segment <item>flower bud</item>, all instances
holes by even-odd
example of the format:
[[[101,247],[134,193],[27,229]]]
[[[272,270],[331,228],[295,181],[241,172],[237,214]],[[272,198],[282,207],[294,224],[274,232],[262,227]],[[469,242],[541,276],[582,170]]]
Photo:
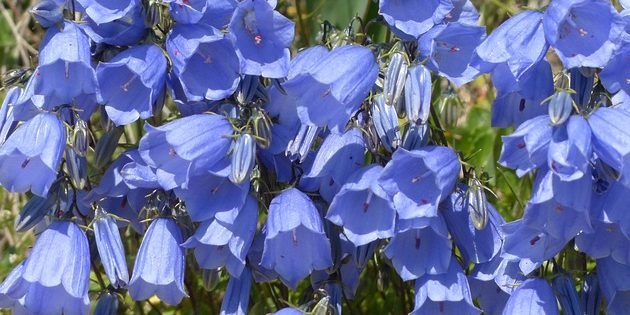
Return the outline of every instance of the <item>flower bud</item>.
[[[104,293],[98,300],[96,306],[94,310],[94,315],[116,315],[118,312],[119,303],[118,298],[114,295],[110,293]]]
[[[411,150],[418,149],[424,146],[426,146],[429,140],[429,124],[421,124],[417,125],[412,123],[407,130],[404,136],[402,147],[407,150]]]
[[[102,136],[96,144],[94,161],[96,169],[101,169],[107,165],[111,160],[112,156],[114,152],[117,147],[119,139],[123,133],[123,127],[117,127],[111,129]]]
[[[405,109],[408,119],[411,124],[427,124],[430,112],[432,86],[430,70],[420,64],[409,69],[405,85]]]
[[[60,186],[59,182],[55,182],[52,186],[47,196],[43,197],[33,195],[29,201],[24,206],[16,218],[15,225],[15,230],[18,232],[24,232],[30,229],[39,223],[51,211],[58,201],[58,193]]]
[[[574,68],[570,70],[570,88],[576,92],[571,95],[573,100],[579,108],[584,109],[589,104],[591,95],[593,88],[595,76],[592,68],[578,67],[580,68]]]
[[[554,290],[555,294],[557,298],[560,303],[562,310],[564,314],[584,314],[579,303],[575,284],[571,276],[565,273],[561,273],[552,280],[552,286]]]
[[[487,203],[485,194],[484,189],[480,181],[473,175],[469,182],[469,186],[466,195],[466,205],[471,221],[477,230],[482,230],[486,227],[488,220],[488,216]]]
[[[144,22],[146,26],[150,28],[160,23],[161,17],[160,4],[156,1],[148,1],[147,5],[143,7],[144,13]]]
[[[52,26],[55,24],[63,21],[63,9],[65,2],[63,2],[52,0],[42,0],[31,8],[29,12],[42,27],[47,28]]]
[[[595,315],[600,314],[600,308],[602,300],[602,292],[601,292],[599,279],[596,274],[592,273],[588,273],[585,278],[580,295],[580,300],[581,308],[583,312],[580,314],[591,315]]]
[[[251,103],[255,96],[259,85],[260,85],[258,76],[250,75],[245,75],[240,82],[240,86],[236,95],[236,100],[237,98],[238,103],[243,105]]]
[[[355,247],[352,255],[355,263],[359,269],[364,269],[367,264],[372,257],[376,248],[378,247],[379,242],[378,240],[369,243],[365,245]]]
[[[550,120],[552,125],[557,126],[562,124],[571,116],[573,109],[573,102],[570,94],[564,91],[560,91],[552,96],[549,102],[549,114]]]
[[[84,188],[87,182],[88,174],[88,164],[87,160],[84,156],[80,156],[76,151],[71,148],[66,148],[66,162],[64,166],[66,170],[70,177],[71,182],[75,188],[80,190]]]
[[[375,97],[373,104],[372,111],[373,124],[383,146],[387,151],[392,152],[399,146],[402,141],[400,131],[398,124],[398,118],[394,107],[385,105],[383,94]]]
[[[287,147],[286,152],[287,156],[293,161],[297,160],[301,162],[305,159],[307,155],[311,148],[313,141],[317,136],[319,132],[319,128],[315,126],[306,125],[302,124],[296,136],[289,143]]]
[[[112,286],[116,288],[125,288],[129,280],[128,268],[126,263],[124,249],[118,227],[114,219],[101,211],[97,211],[97,217],[93,224],[95,239],[99,255],[107,276]]]
[[[250,134],[244,133],[235,141],[232,153],[232,165],[230,179],[233,183],[238,184],[249,178],[251,172],[254,166],[256,157],[256,143]]]
[[[272,139],[272,134],[271,129],[272,123],[271,121],[263,110],[255,110],[253,116],[253,130],[255,134],[257,143],[262,149],[268,148],[271,143]]]
[[[85,121],[79,118],[75,124],[73,131],[72,138],[72,144],[71,142],[72,147],[78,156],[82,157],[85,156],[89,146],[89,132],[87,124]]]
[[[404,55],[399,52],[395,52],[390,59],[390,62],[388,66],[383,85],[384,103],[389,106],[395,105],[399,100],[403,92],[407,75],[408,64]]]

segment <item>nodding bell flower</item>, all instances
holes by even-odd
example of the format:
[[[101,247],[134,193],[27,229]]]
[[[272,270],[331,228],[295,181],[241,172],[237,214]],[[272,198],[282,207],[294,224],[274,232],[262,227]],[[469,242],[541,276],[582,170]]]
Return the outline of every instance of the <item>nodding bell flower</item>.
[[[42,0],[37,3],[29,9],[29,12],[42,27],[47,28],[52,26],[63,21],[63,11],[67,1],[61,0]]]
[[[89,39],[79,25],[68,21],[59,25],[51,27],[46,33],[40,45],[39,64],[30,78],[24,92],[16,103],[16,117],[22,120],[32,117],[40,110],[51,110],[59,106],[71,104],[73,108],[80,110],[78,115],[86,121],[95,109],[100,96],[95,70],[92,66]]]
[[[91,20],[98,24],[108,23],[123,17],[133,10],[136,6],[140,5],[139,1],[135,0],[77,0],[78,4],[82,7],[86,15],[90,17]]]
[[[109,279],[112,286],[116,288],[122,288],[126,287],[129,277],[124,249],[120,234],[119,229],[114,218],[104,213],[99,211],[93,225],[95,240],[100,258],[106,274]]]
[[[242,182],[249,179],[251,172],[254,168],[256,157],[256,142],[251,134],[244,133],[237,138],[233,143],[231,161],[231,172],[229,178],[232,182],[238,185]]]
[[[442,22],[456,6],[463,6],[466,1],[436,0],[426,1],[422,2],[416,1],[403,2],[394,0],[384,0],[379,2],[379,12],[385,19],[394,33],[404,40],[414,40],[431,29],[433,26]]]
[[[183,298],[187,296],[184,287],[185,255],[184,249],[179,245],[184,241],[180,228],[172,218],[157,218],[151,223],[144,236],[136,257],[132,275],[128,288],[131,298],[137,301],[145,300],[155,295],[167,304],[176,305],[180,303]]]
[[[294,37],[295,23],[273,9],[276,3],[264,0],[241,1],[235,9],[227,29],[233,36],[234,47],[241,63],[241,74],[258,75],[269,78],[281,78],[286,77],[289,70],[290,53],[288,49]]]
[[[420,124],[427,124],[430,113],[432,87],[430,71],[425,67],[421,65],[417,65],[409,68],[405,82],[404,93],[404,101],[406,114],[410,123],[417,125]]]
[[[563,124],[571,115],[573,111],[573,101],[571,96],[568,92],[560,91],[553,95],[549,102],[549,107],[548,105],[550,122],[553,126],[557,126]]]
[[[364,162],[364,156],[365,146],[360,129],[353,128],[341,134],[332,133],[327,136],[317,152],[310,170],[303,178],[325,178],[329,175],[335,183],[342,185],[354,171],[362,167]]]
[[[0,286],[0,307],[12,307],[15,311],[24,310],[28,313],[37,314],[88,314],[90,302],[88,295],[88,289],[90,273],[90,257],[88,241],[85,234],[78,225],[70,221],[56,221],[51,224],[39,235],[31,252],[27,259],[14,270]]]
[[[250,196],[233,221],[228,224],[215,219],[202,222],[197,229],[194,235],[181,245],[186,248],[194,249],[195,256],[200,266],[205,269],[214,269],[226,266],[228,271],[232,277],[241,277],[242,273],[245,268],[245,260],[256,231],[256,227],[258,216],[257,200]]]
[[[218,115],[198,114],[177,119],[157,128],[145,123],[146,133],[140,141],[138,150],[144,161],[150,166],[156,169],[157,180],[166,191],[178,187],[186,189],[191,176],[198,175],[212,171],[219,171],[225,168],[221,163],[226,157],[231,143],[232,127],[229,122],[224,116]]]
[[[100,62],[97,68],[97,72],[103,103],[108,116],[117,126],[129,124],[139,119],[146,119],[152,117],[154,106],[163,96],[166,79],[167,62],[161,49],[154,45],[139,45],[128,49],[118,54],[108,62]]]
[[[55,114],[42,112],[17,128],[0,148],[0,184],[10,191],[15,192],[25,192],[30,190],[32,193],[42,197],[46,197],[51,186],[57,177],[58,167],[63,154],[66,142],[66,128]]]
[[[330,243],[325,234],[321,217],[317,209],[309,197],[295,188],[292,188],[284,191],[271,201],[266,225],[267,229],[260,266],[275,271],[286,285],[292,288],[296,288],[299,281],[307,276],[314,270],[324,270],[333,264],[331,254]]]
[[[503,314],[546,314],[550,315],[559,314],[556,298],[551,287],[545,279],[536,278],[532,278],[525,281],[514,290],[507,302],[504,309]]]
[[[177,24],[168,35],[166,41],[166,49],[172,63],[173,80],[178,81],[188,101],[219,100],[229,96],[236,90],[240,81],[240,67],[238,57],[228,36],[214,28],[188,24]]]
[[[614,93],[621,91],[630,96],[630,82],[627,77],[627,66],[630,62],[630,46],[626,45],[622,46],[600,73],[599,76],[603,85],[609,92]],[[626,12],[630,13],[630,9]]]
[[[355,246],[359,246],[367,244],[378,239],[388,238],[394,236],[396,213],[391,200],[379,184],[378,180],[383,168],[377,165],[371,165],[356,171],[341,188],[340,192],[336,194],[330,205],[326,219],[344,228],[344,233]]]
[[[383,84],[383,91],[384,103],[389,106],[393,106],[399,102],[403,92],[407,75],[408,63],[406,57],[403,53],[395,52],[390,58]]]
[[[554,49],[566,69],[577,67],[587,67],[602,68],[608,63],[614,52],[621,44],[624,31],[624,21],[609,1],[605,0],[553,0],[545,11],[543,19],[543,26],[546,40]]]

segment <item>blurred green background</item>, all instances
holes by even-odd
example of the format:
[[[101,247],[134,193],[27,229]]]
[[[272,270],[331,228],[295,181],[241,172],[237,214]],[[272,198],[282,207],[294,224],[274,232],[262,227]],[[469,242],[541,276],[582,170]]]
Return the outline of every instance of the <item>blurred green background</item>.
[[[443,93],[440,98],[453,100],[438,107],[440,119],[450,145],[467,157],[471,156],[470,162],[478,171],[483,170],[488,174],[488,185],[498,198],[488,195],[489,199],[509,221],[520,216],[530,192],[531,178],[517,179],[513,172],[496,165],[501,146],[500,135],[508,134],[510,130],[490,128],[490,107],[495,93],[486,75],[454,92]],[[378,2],[369,0],[279,0],[278,10],[296,22],[296,34],[293,51],[320,43],[322,22],[326,20],[339,29],[345,29],[354,16],[360,16],[365,22],[378,17]],[[31,67],[36,66],[38,45],[44,31],[28,14],[28,10],[37,0],[0,0],[0,74],[19,67]],[[410,284],[401,282],[388,265],[380,262],[372,262],[363,274],[357,295],[353,301],[347,301],[343,311],[349,314],[406,314],[413,308],[413,298]],[[170,314],[208,313],[217,315],[228,277],[224,274],[215,289],[208,291],[203,289],[200,275],[187,270],[187,287],[194,299],[186,299],[177,309],[168,307],[156,301],[134,304],[128,297],[121,313]],[[33,242],[33,233],[19,234],[13,230],[14,218],[28,196],[7,193],[0,188],[0,279],[4,278],[13,267],[24,258]],[[486,25],[488,33],[510,16],[526,8],[543,8],[548,1],[542,0],[472,0],[481,15],[481,24]],[[280,284],[255,285],[250,306],[252,314],[266,314],[286,304],[299,305],[303,302],[299,294],[290,293]],[[387,27],[380,23],[372,23],[368,31],[374,42],[382,41],[389,36]],[[304,282],[298,291],[303,292],[308,285]],[[94,288],[98,290],[97,279],[93,279]],[[90,299],[95,300],[97,293],[93,293]],[[2,90],[0,94],[2,100],[6,91]],[[409,294],[399,294],[403,290]]]

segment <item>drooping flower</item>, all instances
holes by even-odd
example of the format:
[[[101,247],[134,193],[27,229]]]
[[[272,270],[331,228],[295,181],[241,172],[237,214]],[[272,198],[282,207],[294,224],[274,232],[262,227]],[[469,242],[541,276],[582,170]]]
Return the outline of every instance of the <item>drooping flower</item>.
[[[359,109],[361,103],[375,83],[378,72],[378,66],[372,53],[368,48],[355,45],[338,47],[327,53],[317,46],[300,53],[316,57],[315,63],[311,62],[294,63],[296,69],[291,69],[289,80],[283,83],[284,90],[296,99],[298,116],[303,124],[321,127],[328,126],[332,132],[341,133],[350,117]]]
[[[72,22],[65,22],[61,25],[52,27],[48,29],[40,45],[39,62],[24,91],[17,102],[15,109],[16,118],[24,120],[34,116],[40,109],[49,110],[61,105],[70,104],[75,108],[81,110],[79,114],[83,120],[87,120],[96,107],[99,94],[97,78],[91,62],[90,45],[89,38],[78,25]]]
[[[340,192],[336,194],[329,208],[326,218],[337,225],[342,226],[347,237],[356,246],[364,245],[376,240],[394,236],[396,213],[391,200],[379,184],[378,180],[383,168],[377,165],[370,165],[355,172],[342,187]]]
[[[44,112],[39,114],[17,128],[0,148],[0,183],[8,190],[14,192],[23,192],[30,191],[38,196],[45,197],[56,178],[59,164],[64,151],[66,139],[66,131],[63,124],[56,115]]]
[[[414,309],[410,314],[416,315],[425,314],[465,314],[469,315],[480,314],[480,310],[475,307],[473,303],[470,289],[467,278],[457,260],[453,257],[450,262],[448,270],[443,273],[437,274],[426,274],[415,281],[415,301]]]
[[[379,179],[381,186],[393,200],[394,205],[401,219],[411,219],[421,217],[437,217],[437,206],[453,189],[460,170],[460,165],[456,155],[449,147],[429,146],[416,150],[408,151],[400,148],[392,154],[392,159],[385,167]]]
[[[283,192],[272,200],[269,210],[267,221],[267,232],[264,244],[264,249],[260,265],[265,268],[275,270],[283,281],[288,287],[295,288],[300,280],[307,276],[313,270],[322,270],[332,266],[330,243],[324,232],[322,220],[314,204],[306,195],[295,188],[291,188]]]
[[[551,315],[559,313],[555,296],[551,287],[546,280],[538,278],[533,278],[525,281],[519,286],[517,287],[508,300],[504,309],[503,314],[546,314]]]
[[[455,1],[445,0],[415,1],[379,0],[379,12],[385,19],[394,33],[398,36],[405,40],[414,40],[431,29],[434,26],[441,23],[455,7]],[[457,1],[457,6],[461,2],[463,7],[463,1]]]
[[[599,76],[603,85],[604,85],[609,92],[615,93],[621,90],[630,96],[630,79],[628,76],[628,69],[627,65],[630,64],[630,44],[627,44],[620,48],[601,72]]]
[[[240,80],[239,74],[240,70],[239,60],[231,41],[225,34],[214,28],[188,24],[179,24],[174,27],[167,37],[166,48],[173,65],[172,71],[175,75],[174,80],[177,78],[188,101],[217,100],[230,96],[236,89]]]
[[[502,137],[503,145],[499,162],[502,165],[509,168],[515,169],[518,176],[522,176],[527,173],[543,165],[547,162],[547,151],[551,137],[552,129],[549,123],[549,116],[543,115],[528,120],[519,126],[515,132],[510,135]]]
[[[103,213],[95,219],[93,224],[94,234],[99,256],[111,285],[116,288],[122,288],[126,287],[129,278],[124,249],[119,230],[115,219]]]
[[[471,81],[481,73],[471,65],[472,58],[477,47],[485,37],[485,27],[458,23],[450,23],[445,25],[438,25],[423,35],[418,40],[418,50],[422,57],[429,59],[426,65],[429,69],[437,72],[456,85],[459,86]]]
[[[416,279],[426,274],[439,274],[447,272],[451,258],[451,243],[448,237],[448,232],[442,216],[428,220],[425,227],[418,228],[414,228],[403,231],[398,231],[384,250],[385,255],[391,260],[394,267],[403,280],[407,281]]]
[[[249,75],[259,75],[270,78],[281,78],[287,75],[289,68],[290,53],[288,49],[294,37],[294,23],[276,11],[269,1],[263,0],[241,1],[237,6],[227,29],[234,37],[234,46],[241,62],[241,73]]]
[[[137,301],[146,300],[154,294],[167,304],[178,305],[182,299],[187,296],[184,287],[185,252],[180,245],[183,241],[182,233],[176,222],[170,218],[158,218],[151,223],[144,236],[136,257],[132,275],[128,288],[131,298]]]
[[[90,272],[90,257],[88,241],[84,232],[74,223],[70,221],[56,221],[40,234],[29,256],[5,281],[0,287],[0,307],[12,307],[15,311],[24,310],[28,313],[39,314],[88,314],[90,304],[88,294],[88,288]],[[5,303],[13,301],[13,305]]]
[[[95,23],[100,24],[110,22],[123,17],[133,10],[140,3],[136,0],[113,0],[115,1],[107,0],[77,0],[78,4],[85,10],[85,12]]]
[[[128,46],[137,44],[147,33],[148,29],[145,23],[145,10],[137,2],[137,0],[133,0],[131,8],[122,17],[103,23],[97,23],[91,16],[87,14],[83,16],[83,23],[79,25],[93,41],[97,43],[121,46]],[[101,1],[106,3],[124,2],[129,0],[117,1]],[[107,16],[110,18],[120,14],[112,14]],[[96,8],[95,11],[100,12],[101,8]]]
[[[147,164],[156,169],[157,180],[164,189],[168,190],[178,187],[186,189],[191,176],[203,174],[212,171],[220,171],[226,167],[220,162],[225,161],[231,141],[229,137],[232,133],[232,127],[224,116],[218,115],[199,114],[180,118],[158,127],[145,124],[146,133],[140,141],[138,152]]]
[[[202,268],[207,269],[215,269],[225,266],[232,277],[241,277],[241,274],[245,268],[245,259],[255,234],[257,219],[257,202],[253,197],[249,197],[234,220],[231,224],[227,224],[215,219],[204,221],[197,229],[194,235],[181,245],[186,248],[193,248],[197,261]]]
[[[133,47],[122,52],[109,61],[100,63],[97,68],[97,76],[99,81],[103,103],[108,116],[116,125],[125,125],[140,119],[146,119],[152,116],[155,104],[163,97],[166,76],[167,62],[161,50],[156,45],[142,45]]]
[[[553,0],[546,10],[543,19],[543,26],[546,39],[561,60],[565,68],[586,67],[603,68],[608,62],[620,44],[624,30],[624,24],[622,19],[609,1],[603,0]]]
[[[29,12],[42,27],[47,28],[52,26],[63,21],[63,12],[66,2],[62,0],[42,0],[37,3],[29,9]]]
[[[472,298],[477,301],[484,314],[491,315],[501,315],[504,307],[510,295],[499,288],[494,281],[482,281],[470,276],[469,275],[468,280]]]

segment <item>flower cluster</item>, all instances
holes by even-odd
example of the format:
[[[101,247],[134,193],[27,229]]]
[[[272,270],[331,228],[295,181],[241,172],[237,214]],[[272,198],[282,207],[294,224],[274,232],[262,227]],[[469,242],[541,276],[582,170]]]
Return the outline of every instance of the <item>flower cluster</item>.
[[[205,283],[225,270],[229,276],[220,314],[247,314],[254,283],[280,282],[291,290],[302,289],[307,278],[310,292],[322,292],[324,297],[277,311],[281,314],[307,311],[341,313],[344,300],[356,296],[363,271],[374,266],[391,269],[416,292],[412,314],[579,314],[598,314],[603,295],[609,314],[622,314],[628,311],[630,264],[630,216],[625,214],[630,198],[630,11],[618,12],[608,0],[554,0],[542,11],[527,10],[514,15],[488,35],[471,1],[379,1],[380,22],[385,23],[397,37],[386,43],[374,42],[370,36],[339,32],[335,41],[323,36],[321,44],[292,53],[295,24],[279,12],[275,0],[43,0],[30,11],[46,30],[31,77],[9,89],[0,110],[0,183],[7,191],[33,194],[17,218],[16,230],[38,232],[32,252],[0,283],[0,307],[30,314],[87,314],[93,301],[99,314],[116,310],[126,294],[136,302],[156,297],[168,305],[178,305],[191,294],[188,277],[202,274]],[[499,163],[534,181],[522,218],[508,223],[488,200],[485,174],[450,144],[435,107],[443,87],[458,87],[489,73],[497,92],[492,108],[492,127],[515,127],[514,132],[503,137]],[[596,268],[572,271],[569,255],[596,260]],[[100,288],[89,292],[91,272],[98,274]]]

